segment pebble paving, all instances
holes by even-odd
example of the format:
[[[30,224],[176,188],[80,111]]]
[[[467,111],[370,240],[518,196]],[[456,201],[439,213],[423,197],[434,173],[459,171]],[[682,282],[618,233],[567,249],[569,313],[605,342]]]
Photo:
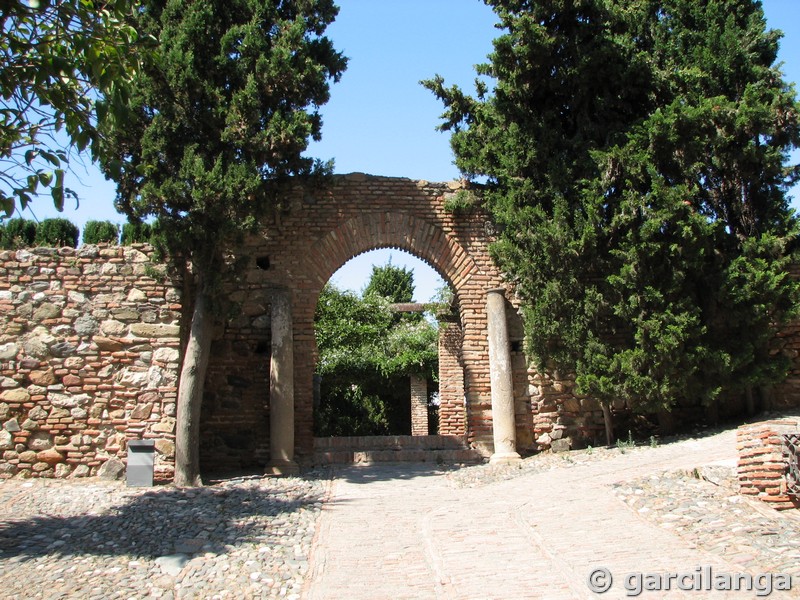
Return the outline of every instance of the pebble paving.
[[[725,557],[746,571],[757,572],[788,573],[800,581],[800,517],[793,511],[776,511],[738,494],[735,467],[719,466],[688,471],[682,470],[655,474],[614,486],[615,494],[642,517],[664,529],[670,530],[707,551]]]
[[[65,480],[6,480],[0,483],[0,589],[4,598],[84,598],[91,599],[140,598],[189,599],[298,597],[308,566],[308,558],[318,516],[328,485],[324,478],[277,478],[254,477],[229,480],[203,488],[183,489],[166,486],[151,488],[128,488],[121,482]]]

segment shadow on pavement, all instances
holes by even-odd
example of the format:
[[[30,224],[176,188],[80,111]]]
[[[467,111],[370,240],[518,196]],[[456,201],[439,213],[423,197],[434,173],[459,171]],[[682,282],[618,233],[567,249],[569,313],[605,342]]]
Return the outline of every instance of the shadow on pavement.
[[[360,465],[342,465],[331,468],[331,476],[336,479],[343,479],[356,484],[365,484],[397,480],[406,480],[440,476],[459,469],[458,465],[438,465],[426,463],[400,462],[398,463],[383,463]]]
[[[283,532],[279,525],[285,515],[302,510],[322,501],[321,495],[299,492],[296,497],[279,494],[282,498],[257,487],[207,488],[192,489],[158,488],[129,498],[122,504],[96,515],[84,514],[77,516],[46,516],[0,521],[0,559],[16,557],[26,560],[45,555],[99,555],[108,556],[129,555],[134,557],[153,558],[174,553],[190,553],[204,552],[227,553],[240,543],[255,542],[271,545]]]

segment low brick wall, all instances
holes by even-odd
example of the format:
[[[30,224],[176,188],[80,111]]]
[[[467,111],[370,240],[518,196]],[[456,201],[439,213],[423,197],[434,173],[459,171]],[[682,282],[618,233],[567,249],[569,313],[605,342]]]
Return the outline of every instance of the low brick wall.
[[[156,479],[171,479],[174,471],[174,439],[179,362],[181,303],[178,285],[167,278],[162,267],[151,263],[149,246],[37,249],[0,252],[0,477],[83,477],[106,471],[122,472],[127,452],[127,439],[155,439],[156,455]]]
[[[784,446],[782,434],[800,432],[800,418],[784,418],[739,427],[737,431],[738,477],[741,493],[758,499],[767,503],[775,509],[782,510],[800,507],[800,502],[787,494],[786,465],[784,457]]]

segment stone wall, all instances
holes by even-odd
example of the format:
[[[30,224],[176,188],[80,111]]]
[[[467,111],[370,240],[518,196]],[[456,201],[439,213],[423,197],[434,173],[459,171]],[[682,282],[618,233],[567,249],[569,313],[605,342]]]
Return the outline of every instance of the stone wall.
[[[463,368],[463,393],[456,398],[445,398],[448,388],[440,389],[443,403],[455,406],[466,403],[464,430],[471,443],[492,454],[492,422],[486,327],[486,292],[503,284],[501,275],[488,253],[491,230],[486,215],[477,209],[470,214],[456,216],[446,210],[445,205],[463,186],[459,182],[439,183],[355,174],[334,177],[332,186],[323,189],[299,188],[282,200],[281,209],[264,217],[262,234],[251,237],[241,251],[250,257],[251,263],[245,277],[250,290],[269,287],[286,290],[291,297],[294,350],[294,413],[295,449],[299,462],[313,458],[313,375],[316,358],[314,315],[319,292],[336,270],[357,255],[377,248],[396,248],[410,252],[434,267],[453,288],[462,332],[458,358]]]
[[[156,479],[171,479],[174,469],[174,438],[180,339],[181,297],[177,284],[166,277],[163,267],[151,263],[149,246],[109,247],[85,246],[77,250],[40,248],[0,252],[0,453],[0,476],[83,477],[108,471],[113,474],[124,469],[127,439],[154,438],[156,446]]]

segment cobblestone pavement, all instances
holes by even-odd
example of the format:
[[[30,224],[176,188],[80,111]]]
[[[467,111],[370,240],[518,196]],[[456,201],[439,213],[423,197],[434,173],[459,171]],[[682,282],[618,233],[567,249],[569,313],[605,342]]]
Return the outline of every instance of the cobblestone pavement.
[[[421,464],[338,468],[332,481],[319,474],[306,478],[238,478],[192,491],[170,487],[126,488],[123,483],[94,480],[0,480],[0,598],[306,598],[310,600],[431,599],[446,600],[632,598],[627,573],[697,573],[701,565],[719,573],[788,573],[794,576],[792,592],[774,592],[770,598],[800,598],[800,515],[779,513],[735,493],[735,431],[655,447],[617,448],[536,456],[515,466],[484,465],[457,469]],[[643,591],[637,598],[754,598],[757,592],[682,591]],[[615,575],[611,591],[601,596],[588,591],[588,573],[601,566]]]
[[[0,598],[96,599],[133,598],[297,598],[309,565],[307,561],[319,511],[327,489],[327,482],[319,479],[280,479],[256,477],[229,480],[220,484],[197,489],[179,489],[169,486],[150,488],[126,488],[123,482],[105,482],[98,480],[7,480],[0,482]]]

